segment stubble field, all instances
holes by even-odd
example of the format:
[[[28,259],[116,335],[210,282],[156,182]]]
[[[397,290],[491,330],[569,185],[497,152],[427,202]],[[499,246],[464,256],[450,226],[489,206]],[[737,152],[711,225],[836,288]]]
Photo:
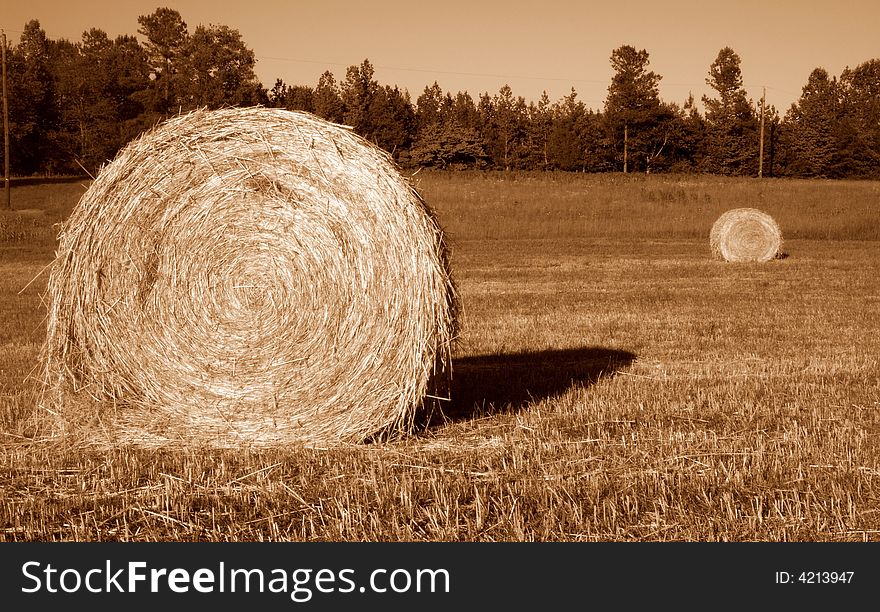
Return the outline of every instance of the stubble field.
[[[117,448],[109,451],[44,438],[35,415],[40,345],[45,334],[45,266],[52,260],[55,231],[84,189],[79,183],[14,187],[15,214],[0,213],[0,540],[248,540],[605,541],[638,540],[880,541],[880,184],[869,182],[792,181],[708,177],[420,172],[413,179],[450,235],[452,265],[463,307],[462,330],[456,353],[452,402],[417,433],[398,442],[329,449],[226,450]],[[732,264],[711,260],[707,233],[721,212],[741,205],[758,208],[774,216],[784,234],[783,257],[764,264]]]

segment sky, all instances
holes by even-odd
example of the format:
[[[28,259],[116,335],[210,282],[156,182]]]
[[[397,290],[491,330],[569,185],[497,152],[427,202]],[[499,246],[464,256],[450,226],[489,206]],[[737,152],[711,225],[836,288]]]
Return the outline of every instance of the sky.
[[[138,33],[137,18],[164,6],[178,10],[191,32],[199,25],[224,25],[238,30],[257,58],[255,72],[269,89],[279,77],[287,84],[315,86],[321,73],[329,69],[340,82],[348,67],[368,59],[375,68],[375,79],[382,85],[396,85],[410,93],[414,102],[424,89],[436,81],[444,92],[495,93],[505,84],[528,101],[537,101],[545,90],[554,103],[575,88],[579,99],[592,109],[602,109],[612,74],[610,52],[624,44],[649,52],[650,69],[662,76],[660,94],[665,101],[683,103],[691,92],[696,99],[715,93],[705,84],[709,67],[723,47],[729,46],[740,56],[745,90],[757,102],[766,88],[766,101],[782,114],[798,99],[811,71],[820,66],[833,75],[880,56],[880,4],[877,0],[730,0],[726,2],[681,0],[604,0],[599,2],[547,0],[338,1],[224,0],[96,0],[88,3],[68,0],[4,0],[0,23],[12,45],[17,43],[25,22],[37,18],[49,38],[79,41],[84,31],[95,26],[113,36]]]

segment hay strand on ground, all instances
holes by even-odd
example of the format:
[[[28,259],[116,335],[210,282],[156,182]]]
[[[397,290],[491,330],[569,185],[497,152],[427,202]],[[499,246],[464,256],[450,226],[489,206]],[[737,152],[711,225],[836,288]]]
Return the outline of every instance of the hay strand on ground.
[[[736,208],[726,212],[717,219],[710,232],[710,245],[712,252],[716,257],[729,262],[766,262],[776,257],[779,252],[782,242],[781,232],[776,222],[770,215],[753,208]]]
[[[102,170],[62,228],[56,260],[50,275],[48,331],[43,353],[47,408],[61,415],[65,429],[76,429],[83,401],[98,408],[96,418],[119,442],[148,445],[182,442],[218,445],[356,442],[408,432],[418,407],[447,392],[457,306],[443,232],[429,207],[399,173],[389,156],[347,129],[305,113],[256,107],[197,111],[171,119],[129,144]]]

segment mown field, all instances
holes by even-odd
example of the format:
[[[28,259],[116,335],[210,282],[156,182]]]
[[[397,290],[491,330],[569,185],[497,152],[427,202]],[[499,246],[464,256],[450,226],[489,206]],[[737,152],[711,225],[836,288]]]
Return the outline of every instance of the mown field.
[[[449,233],[452,265],[463,304],[462,331],[454,365],[453,396],[444,416],[402,441],[342,448],[254,450],[98,450],[44,437],[35,420],[39,348],[45,333],[43,293],[57,227],[85,188],[77,183],[14,187],[12,205],[22,213],[0,213],[0,540],[245,540],[610,541],[639,540],[880,541],[880,183],[738,179],[694,176],[420,173],[413,178]],[[783,257],[764,264],[732,264],[711,260],[707,236],[713,222],[725,209],[751,205],[773,215],[784,233]]]

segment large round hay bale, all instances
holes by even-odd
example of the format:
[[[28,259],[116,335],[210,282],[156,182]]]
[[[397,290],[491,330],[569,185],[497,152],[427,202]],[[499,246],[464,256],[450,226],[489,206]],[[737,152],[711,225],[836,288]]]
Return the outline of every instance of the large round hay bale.
[[[165,442],[204,443],[217,445],[356,442],[410,431],[416,411],[448,388],[457,305],[442,231],[431,210],[399,172],[388,155],[347,129],[305,113],[257,107],[201,110],[169,120],[126,146],[99,174],[62,228],[56,261],[49,277],[48,330],[44,354],[48,401],[71,428],[84,394],[102,407],[98,418],[118,441],[153,445]]]
[[[753,208],[736,208],[723,213],[714,223],[710,233],[710,247],[715,256],[728,262],[766,262],[777,256],[782,242],[781,232],[776,222],[770,215]]]

